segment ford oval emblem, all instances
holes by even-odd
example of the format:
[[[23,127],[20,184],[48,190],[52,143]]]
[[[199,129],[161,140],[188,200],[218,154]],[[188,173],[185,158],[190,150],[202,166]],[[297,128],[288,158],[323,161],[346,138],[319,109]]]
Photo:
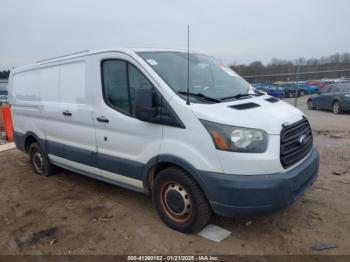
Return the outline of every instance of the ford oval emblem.
[[[301,135],[298,139],[298,143],[301,145],[305,144],[307,140],[307,136],[308,135],[305,134]]]

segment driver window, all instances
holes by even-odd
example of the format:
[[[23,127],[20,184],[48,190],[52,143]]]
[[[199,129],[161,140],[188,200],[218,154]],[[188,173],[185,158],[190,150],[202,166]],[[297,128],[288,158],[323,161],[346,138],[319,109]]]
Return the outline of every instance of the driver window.
[[[107,104],[112,107],[120,111],[129,115],[134,115],[134,104],[136,97],[136,93],[137,89],[144,88],[153,88],[153,86],[149,80],[134,66],[126,61],[118,60],[107,60],[102,63],[103,86],[104,94],[104,98]]]

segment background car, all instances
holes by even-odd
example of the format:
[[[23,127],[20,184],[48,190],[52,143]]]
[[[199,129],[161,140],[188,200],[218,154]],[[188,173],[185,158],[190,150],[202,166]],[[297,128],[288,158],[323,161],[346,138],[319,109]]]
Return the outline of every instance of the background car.
[[[318,94],[321,92],[320,89],[321,91],[320,87],[319,87],[316,85],[308,85],[307,90],[307,94]]]
[[[268,87],[272,84],[264,83],[255,83],[251,85],[258,90],[262,91],[267,92]]]
[[[320,95],[310,97],[307,101],[308,109],[312,110],[315,109],[332,110],[336,114],[340,114],[350,110],[350,82],[345,83],[341,83],[330,85],[328,89],[324,90]]]
[[[278,85],[278,87],[280,87],[284,90],[285,94],[285,97],[295,97],[296,91],[296,87],[295,82],[286,82]],[[304,93],[304,91],[301,91],[303,90],[299,88],[297,91],[297,95],[298,97],[302,94],[300,93]],[[305,89],[305,93],[307,92]]]
[[[296,81],[294,84],[294,88],[297,87],[298,89],[299,91],[300,89],[300,95],[306,95],[310,93],[308,92],[312,90],[309,90],[309,86],[308,86],[307,82],[302,81],[297,83]]]
[[[0,91],[0,104],[4,103],[8,103],[8,95],[7,91]]]
[[[270,86],[268,87],[267,87],[265,91],[266,91],[268,95],[278,98],[282,98],[285,97],[285,92],[283,88],[275,86]]]

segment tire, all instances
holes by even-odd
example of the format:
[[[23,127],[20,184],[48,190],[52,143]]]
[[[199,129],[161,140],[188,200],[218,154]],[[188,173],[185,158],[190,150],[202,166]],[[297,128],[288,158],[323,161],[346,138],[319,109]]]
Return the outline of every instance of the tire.
[[[35,173],[42,176],[49,176],[53,174],[55,170],[55,166],[49,162],[49,160],[48,156],[42,149],[39,143],[35,142],[30,145],[29,150],[29,156]]]
[[[343,112],[342,106],[341,105],[339,101],[335,101],[333,104],[332,109],[333,109],[333,113],[336,114],[342,114]]]
[[[314,110],[315,109],[313,103],[311,99],[307,101],[307,104],[308,110]]]
[[[195,233],[202,229],[209,221],[211,216],[211,208],[204,194],[194,179],[184,171],[175,167],[171,167],[163,170],[157,175],[152,190],[152,197],[155,208],[159,216],[166,225],[175,230],[185,233]]]

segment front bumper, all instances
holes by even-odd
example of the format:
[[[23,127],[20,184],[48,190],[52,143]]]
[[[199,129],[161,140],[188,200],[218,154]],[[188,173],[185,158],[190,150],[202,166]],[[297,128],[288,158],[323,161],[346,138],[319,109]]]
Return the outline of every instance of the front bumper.
[[[265,212],[280,209],[289,205],[296,201],[313,184],[317,177],[319,166],[319,153],[314,147],[306,159],[296,167],[285,173],[280,173],[261,175],[231,175],[201,171],[201,177],[206,185],[204,191],[215,213],[220,215],[230,217]]]

